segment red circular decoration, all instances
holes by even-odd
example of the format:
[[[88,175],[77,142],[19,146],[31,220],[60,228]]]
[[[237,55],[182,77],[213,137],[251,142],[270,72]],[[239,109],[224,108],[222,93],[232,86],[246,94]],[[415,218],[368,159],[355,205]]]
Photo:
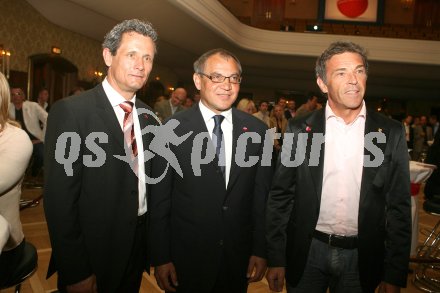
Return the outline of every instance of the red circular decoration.
[[[337,6],[340,12],[346,16],[351,18],[355,18],[363,14],[366,10],[368,6],[368,0],[338,0],[337,2]]]

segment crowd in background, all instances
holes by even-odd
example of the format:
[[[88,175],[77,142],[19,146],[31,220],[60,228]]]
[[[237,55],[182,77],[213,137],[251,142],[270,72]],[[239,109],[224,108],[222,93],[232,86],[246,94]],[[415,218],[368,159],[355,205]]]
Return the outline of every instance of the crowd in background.
[[[433,144],[436,134],[438,133],[439,125],[438,117],[435,115],[425,116],[427,115],[417,116],[407,115],[402,122],[405,128],[405,134],[408,148],[410,151],[411,159],[416,161],[420,161],[424,162],[426,159],[428,148]]]

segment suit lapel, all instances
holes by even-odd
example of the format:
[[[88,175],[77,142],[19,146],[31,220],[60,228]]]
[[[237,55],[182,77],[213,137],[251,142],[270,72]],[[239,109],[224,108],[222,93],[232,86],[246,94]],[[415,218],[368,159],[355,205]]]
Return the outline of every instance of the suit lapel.
[[[236,162],[235,158],[237,146],[238,139],[239,137],[243,132],[244,125],[242,119],[240,119],[236,113],[237,110],[234,108],[232,108],[232,120],[233,124],[232,143],[232,152],[230,166],[231,166],[229,175],[229,179],[227,189],[230,190],[233,185],[235,181],[238,177],[240,169]]]
[[[150,110],[152,109],[147,108],[146,105],[140,102],[138,98],[136,101],[135,106],[137,110],[139,123],[141,131],[141,134],[144,128],[150,125],[157,125],[158,123],[154,116],[151,114],[155,114]],[[149,149],[149,145],[153,138],[153,132],[149,131],[146,132],[146,133],[142,135],[142,139],[143,145],[144,150],[140,150],[143,151]],[[150,173],[151,175],[151,163],[150,165],[151,160],[148,160],[144,162],[145,174],[149,175]],[[139,113],[140,111],[144,112],[146,110],[150,111],[146,113]]]
[[[97,111],[98,116],[103,120],[105,124],[111,132],[107,134],[113,136],[115,140],[122,149],[124,149],[124,143],[123,132],[120,125],[113,108],[110,103],[101,84],[94,88],[94,95],[96,103],[95,104]]]
[[[320,201],[322,189],[323,172],[324,160],[324,154],[325,144],[322,144],[320,149],[319,162],[317,166],[310,165],[310,158],[313,135],[325,134],[325,106],[323,109],[314,112],[304,123],[300,132],[304,132],[308,133],[307,146],[306,156],[304,164],[308,167],[310,174],[314,184],[312,185],[315,187],[315,191],[319,201]]]
[[[188,133],[188,132],[193,130],[194,136],[200,133],[209,133],[201,112],[198,105],[185,110],[185,114],[182,119],[181,124],[184,130],[184,133]],[[210,162],[214,168],[218,168],[220,170],[218,166],[218,159],[215,155],[214,161]],[[201,156],[203,159],[206,155],[206,147],[202,147],[202,151]],[[207,143],[213,145],[212,141],[209,137],[209,141]],[[192,150],[190,149],[187,151],[191,152]]]
[[[360,195],[360,207],[362,206],[364,199],[365,201],[368,189],[374,179],[377,172],[380,166],[376,167],[365,167],[365,163],[363,167]],[[389,130],[385,125],[381,125],[377,118],[378,118],[378,114],[371,112],[367,110],[367,113],[365,125],[365,135],[374,132],[382,132],[385,134],[387,141],[389,138]],[[375,143],[375,146],[379,148],[382,152],[382,154],[385,154],[386,143]],[[364,155],[371,155],[364,146]]]

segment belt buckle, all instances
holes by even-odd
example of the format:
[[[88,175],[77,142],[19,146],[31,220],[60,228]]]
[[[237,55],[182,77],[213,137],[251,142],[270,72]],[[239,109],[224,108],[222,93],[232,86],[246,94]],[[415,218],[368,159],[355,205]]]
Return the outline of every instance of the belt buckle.
[[[331,245],[332,241],[332,238],[333,234],[329,234],[328,243],[329,246],[332,246],[332,243]]]
[[[337,245],[332,245],[332,243],[337,242],[338,238],[339,240],[343,240],[343,236],[342,236],[335,234],[330,234],[329,236],[328,245],[334,247],[340,247]]]

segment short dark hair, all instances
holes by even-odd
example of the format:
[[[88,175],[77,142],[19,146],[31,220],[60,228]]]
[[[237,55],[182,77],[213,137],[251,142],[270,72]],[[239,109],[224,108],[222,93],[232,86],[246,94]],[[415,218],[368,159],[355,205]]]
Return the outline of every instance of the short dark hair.
[[[112,55],[116,55],[117,50],[120,46],[121,41],[124,33],[135,32],[147,37],[149,37],[153,40],[155,47],[156,52],[156,42],[158,37],[156,32],[151,23],[147,21],[143,21],[136,19],[131,19],[129,20],[125,20],[115,26],[105,35],[102,47],[109,49]]]
[[[368,63],[366,50],[361,46],[350,41],[338,41],[331,44],[318,58],[316,62],[315,71],[316,76],[322,79],[325,84],[327,82],[326,77],[326,62],[330,59],[335,55],[342,54],[347,52],[356,53],[360,55],[363,61],[364,66],[367,74],[368,74]]]

